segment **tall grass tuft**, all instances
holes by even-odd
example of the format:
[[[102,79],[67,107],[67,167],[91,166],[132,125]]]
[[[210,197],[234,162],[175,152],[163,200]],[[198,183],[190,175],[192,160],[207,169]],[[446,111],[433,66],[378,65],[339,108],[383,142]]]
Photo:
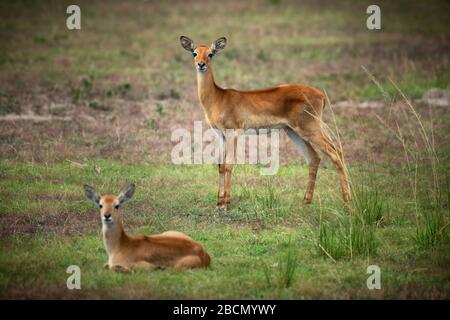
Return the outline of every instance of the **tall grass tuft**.
[[[366,223],[363,217],[347,212],[338,215],[336,221],[327,222],[323,221],[322,216],[320,220],[318,245],[321,253],[324,256],[330,258],[334,261],[338,259],[351,259],[356,256],[363,256],[365,257],[376,254],[379,243],[375,237],[376,226]]]
[[[275,287],[279,289],[286,288],[290,287],[295,279],[295,275],[298,264],[298,256],[295,245],[290,238],[288,244],[285,254],[280,255],[278,262],[276,266],[277,269],[274,273],[267,264],[263,263],[264,271],[266,282],[269,287]]]
[[[417,246],[422,249],[430,249],[445,243],[450,246],[450,232],[449,223],[450,219],[449,198],[449,191],[447,178],[448,166],[445,161],[442,162],[436,151],[432,121],[427,128],[416,109],[398,86],[391,79],[391,83],[401,97],[404,103],[395,106],[399,109],[390,115],[395,117],[389,121],[380,117],[377,117],[383,125],[390,130],[393,136],[401,143],[404,154],[404,162],[401,168],[408,180],[410,185],[416,220],[416,235],[414,239]],[[368,71],[364,69],[379,88],[383,91],[378,81]],[[399,117],[403,117],[403,126],[399,125]]]
[[[242,186],[242,197],[249,200],[250,204],[250,214],[261,222],[267,222],[270,220],[275,220],[288,214],[289,204],[282,200],[280,192],[278,187],[272,183],[266,183],[263,192],[256,192],[254,188],[247,185]]]
[[[324,221],[321,213],[319,230],[318,245],[319,251],[322,255],[330,258],[335,261],[342,258],[347,259],[351,259],[355,256],[363,256],[365,257],[376,254],[379,244],[376,237],[376,230],[384,219],[384,214],[386,210],[385,200],[381,193],[376,189],[371,188],[359,182],[361,177],[356,177],[350,173],[346,165],[343,153],[343,165],[348,177],[351,187],[352,201],[343,208],[333,208],[332,210],[335,214],[335,219],[328,219],[331,221]],[[327,98],[332,114],[334,129],[330,128],[326,123],[322,122],[323,127],[332,141],[336,141],[335,144],[340,150],[343,150],[339,131],[337,125],[335,116],[329,100]]]
[[[267,184],[266,189],[268,191],[264,194],[257,194],[255,195],[256,205],[261,208],[263,209],[267,209],[272,210],[281,207],[281,203],[278,195],[273,184]]]
[[[448,235],[448,222],[445,222],[443,215],[437,214],[433,211],[423,211],[420,218],[421,218],[417,225],[416,230],[416,235],[415,240],[419,248],[426,249],[435,247],[443,243]]]
[[[387,210],[387,202],[378,189],[373,189],[361,183],[352,183],[352,200],[351,209],[358,218],[363,220],[366,225],[377,226],[381,225],[384,219],[384,215]]]

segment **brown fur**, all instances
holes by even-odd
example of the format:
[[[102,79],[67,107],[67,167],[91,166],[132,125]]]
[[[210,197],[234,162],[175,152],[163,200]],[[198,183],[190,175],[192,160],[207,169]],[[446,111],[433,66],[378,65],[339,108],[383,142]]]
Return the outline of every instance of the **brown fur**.
[[[310,160],[309,176],[304,199],[304,203],[310,203],[312,199],[320,158],[314,146],[324,152],[334,163],[340,177],[341,187],[344,201],[348,202],[350,198],[350,189],[347,177],[344,170],[342,152],[323,131],[321,118],[325,103],[325,96],[320,90],[304,84],[286,84],[264,89],[249,91],[241,91],[233,89],[224,89],[216,85],[213,75],[212,60],[208,55],[212,52],[214,43],[212,47],[201,45],[191,49],[195,52],[194,62],[195,66],[205,63],[207,68],[205,72],[197,72],[198,95],[207,120],[212,127],[223,131],[229,129],[249,129],[272,128],[280,125],[291,131],[304,141]],[[217,207],[226,209],[230,199],[232,164],[219,164],[219,185]],[[183,47],[189,51],[189,46],[182,43]]]
[[[122,217],[119,209],[114,208],[118,201],[117,196],[106,195],[101,198],[100,203],[102,206],[100,213],[101,217],[110,214],[113,220],[111,225],[103,226],[103,238],[105,247],[108,253],[108,261],[104,267],[108,269],[120,271],[129,271],[134,268],[147,269],[151,269],[171,267],[180,268],[188,268],[205,267],[210,264],[210,258],[208,254],[200,244],[188,236],[180,232],[170,231],[155,235],[149,236],[140,235],[136,236],[130,236],[124,231]]]

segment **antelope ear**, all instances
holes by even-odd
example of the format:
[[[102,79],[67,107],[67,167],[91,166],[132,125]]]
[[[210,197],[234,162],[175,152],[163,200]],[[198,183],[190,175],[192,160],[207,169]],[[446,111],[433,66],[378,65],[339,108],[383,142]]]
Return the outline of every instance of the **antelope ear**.
[[[88,185],[84,185],[84,189],[86,197],[92,201],[97,204],[99,204],[100,200],[100,195],[96,192],[94,188]]]
[[[121,191],[118,197],[119,203],[121,204],[130,199],[131,199],[135,191],[135,184],[130,184],[130,185]]]
[[[211,49],[211,53],[214,54],[221,50],[225,48],[227,41],[228,40],[224,37],[221,37],[219,38],[213,42],[210,49]]]
[[[180,38],[180,42],[183,48],[188,51],[191,52],[195,51],[194,50],[194,45],[193,41],[189,38],[185,36],[181,36]]]

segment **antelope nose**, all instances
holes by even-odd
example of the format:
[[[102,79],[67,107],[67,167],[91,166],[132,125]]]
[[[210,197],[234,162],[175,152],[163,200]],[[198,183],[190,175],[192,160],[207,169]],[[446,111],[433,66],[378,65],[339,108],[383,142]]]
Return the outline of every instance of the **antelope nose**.
[[[106,220],[110,220],[111,216],[111,214],[104,214],[105,221]]]
[[[198,63],[198,67],[202,69],[206,66],[206,63]]]

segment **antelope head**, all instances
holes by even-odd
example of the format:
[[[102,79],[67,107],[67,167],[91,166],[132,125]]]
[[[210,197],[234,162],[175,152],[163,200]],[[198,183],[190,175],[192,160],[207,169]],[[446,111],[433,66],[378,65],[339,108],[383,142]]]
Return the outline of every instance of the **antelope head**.
[[[84,189],[86,197],[99,206],[100,210],[100,215],[103,225],[108,227],[113,225],[117,222],[122,222],[122,217],[119,209],[122,204],[133,196],[135,189],[135,184],[131,184],[121,191],[118,196],[111,195],[107,195],[101,196],[96,192],[94,188],[88,185],[84,185]]]
[[[213,42],[211,46],[201,45],[196,46],[193,41],[189,38],[185,36],[181,36],[180,41],[183,48],[191,53],[194,59],[194,64],[196,68],[198,73],[206,73],[211,63],[212,59],[217,52],[225,48],[227,41],[225,37],[219,38]]]

